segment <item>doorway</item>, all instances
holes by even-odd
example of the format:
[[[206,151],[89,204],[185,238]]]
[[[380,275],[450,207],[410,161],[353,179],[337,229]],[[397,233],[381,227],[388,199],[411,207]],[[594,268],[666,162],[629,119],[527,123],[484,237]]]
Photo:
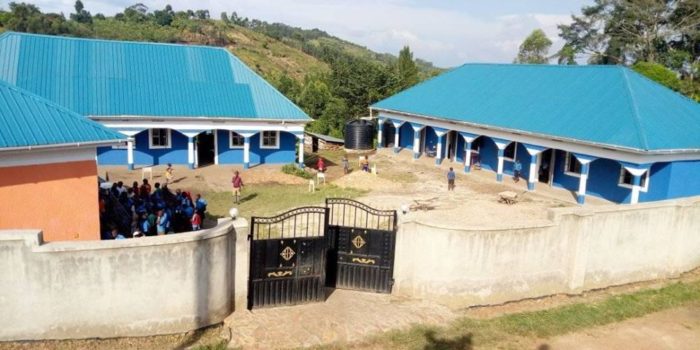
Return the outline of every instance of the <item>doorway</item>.
[[[211,131],[206,131],[197,135],[196,140],[197,157],[198,163],[198,167],[214,164],[215,160],[215,150],[214,133]]]
[[[383,143],[387,148],[392,147],[398,147],[398,145],[394,145],[395,138],[395,134],[397,130],[393,124],[389,122],[386,122],[382,125],[384,125],[384,129],[382,134],[383,136]]]
[[[551,148],[541,153],[538,164],[538,182],[543,183],[550,184],[553,176],[554,158],[554,152]]]
[[[450,160],[450,161],[454,162],[456,158],[457,146],[458,141],[457,140],[457,132],[455,131],[449,131],[446,136],[446,159]]]

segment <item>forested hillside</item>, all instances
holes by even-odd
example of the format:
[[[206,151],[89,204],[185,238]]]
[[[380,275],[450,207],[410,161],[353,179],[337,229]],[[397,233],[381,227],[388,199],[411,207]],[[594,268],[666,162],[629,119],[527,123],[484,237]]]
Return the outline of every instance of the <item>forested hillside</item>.
[[[34,5],[23,3],[10,3],[9,8],[0,11],[0,30],[109,39],[209,45],[226,47],[277,87],[316,120],[308,126],[313,131],[340,137],[346,120],[366,115],[368,105],[440,72],[428,62],[414,59],[406,46],[398,56],[376,53],[363,47],[332,36],[319,29],[308,30],[277,23],[269,23],[255,19],[242,18],[236,13],[221,13],[218,19],[213,19],[208,10],[176,10],[169,6],[154,11],[142,4],[136,4],[111,17],[92,13],[77,0],[74,12],[67,17],[62,14],[44,13]]]

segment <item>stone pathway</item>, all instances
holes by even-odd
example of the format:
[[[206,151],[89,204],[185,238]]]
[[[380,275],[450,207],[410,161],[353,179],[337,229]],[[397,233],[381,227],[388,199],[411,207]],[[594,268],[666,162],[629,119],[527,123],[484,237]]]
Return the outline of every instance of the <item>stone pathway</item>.
[[[390,330],[406,328],[413,324],[440,324],[453,320],[457,315],[444,306],[424,301],[411,300],[389,295],[367,293],[343,290],[335,290],[324,303],[319,303],[285,307],[236,312],[226,319],[225,324],[231,331],[231,341],[228,347],[242,347],[248,349],[272,349],[305,347],[336,342],[355,342],[372,335]]]

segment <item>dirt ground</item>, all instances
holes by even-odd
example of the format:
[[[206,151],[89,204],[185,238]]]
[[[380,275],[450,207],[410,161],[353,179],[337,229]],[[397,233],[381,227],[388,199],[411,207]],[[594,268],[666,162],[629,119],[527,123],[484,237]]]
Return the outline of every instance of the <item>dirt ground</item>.
[[[663,311],[622,322],[536,342],[533,347],[537,349],[608,350],[626,349],[647,350],[695,350],[700,348],[700,304],[691,306]]]
[[[396,155],[390,149],[382,149],[370,156],[370,164],[377,169],[376,174],[359,171],[358,155],[348,155],[352,171],[347,175],[343,174],[340,159],[343,154],[339,152],[322,154],[328,167],[327,181],[342,187],[348,187],[368,191],[360,200],[379,209],[398,209],[422,204],[424,209],[411,211],[406,218],[418,220],[428,224],[435,223],[445,226],[457,226],[461,228],[503,228],[530,225],[544,225],[549,223],[547,208],[576,206],[574,195],[568,191],[551,188],[544,184],[538,184],[535,192],[526,192],[526,180],[515,183],[506,175],[502,183],[495,182],[495,173],[484,170],[474,170],[468,174],[463,173],[463,164],[446,161],[440,166],[436,166],[433,158],[412,159],[411,153],[405,150]],[[175,181],[169,187],[193,191],[210,192],[229,191],[232,172],[239,170],[247,184],[259,184],[274,183],[294,185],[307,185],[309,180],[282,173],[279,166],[261,165],[244,170],[241,166],[209,166],[193,170],[180,166],[175,167],[174,175]],[[99,168],[99,175],[112,181],[121,180],[128,184],[141,180],[141,170],[128,171],[126,167],[107,166]],[[511,191],[518,194],[518,202],[512,205],[500,204],[498,192]],[[456,189],[448,192],[446,186],[446,173],[450,167],[454,167],[457,174]],[[156,166],[153,171],[153,182],[163,182],[165,166]],[[307,171],[315,174],[314,163],[318,155],[307,155]],[[601,205],[609,202],[589,197],[587,201],[588,205]]]
[[[376,207],[387,209],[398,209],[404,206],[415,206],[422,203],[427,210],[411,210],[406,219],[416,219],[428,224],[432,223],[463,228],[500,228],[544,224],[549,224],[547,208],[573,206],[577,205],[574,197],[570,192],[559,189],[553,189],[544,184],[538,184],[535,192],[527,192],[527,182],[521,179],[517,184],[506,175],[502,183],[498,183],[493,172],[482,170],[474,170],[468,174],[463,173],[463,164],[445,161],[440,166],[436,166],[432,157],[413,160],[410,152],[406,151],[396,154],[387,149],[382,149],[369,158],[371,163],[377,167],[376,175],[365,172],[355,171],[333,181],[338,185],[371,191],[359,200]],[[498,192],[511,191],[518,194],[518,203],[511,205],[500,203]],[[455,191],[447,191],[446,172],[452,166],[457,174]],[[591,205],[605,204],[605,201],[589,198],[587,202]]]

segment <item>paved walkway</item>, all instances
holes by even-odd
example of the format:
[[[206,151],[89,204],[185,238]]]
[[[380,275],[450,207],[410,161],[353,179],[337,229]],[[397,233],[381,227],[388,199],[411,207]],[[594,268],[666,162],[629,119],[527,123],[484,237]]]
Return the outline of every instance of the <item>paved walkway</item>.
[[[336,342],[357,342],[368,336],[395,329],[401,329],[417,323],[426,324],[438,324],[448,322],[458,316],[447,308],[433,303],[399,298],[395,296],[340,290],[335,290],[325,303],[319,303],[287,307],[237,312],[228,317],[224,324],[230,328],[232,340],[228,347],[241,347],[249,349],[271,349],[305,347]]]

